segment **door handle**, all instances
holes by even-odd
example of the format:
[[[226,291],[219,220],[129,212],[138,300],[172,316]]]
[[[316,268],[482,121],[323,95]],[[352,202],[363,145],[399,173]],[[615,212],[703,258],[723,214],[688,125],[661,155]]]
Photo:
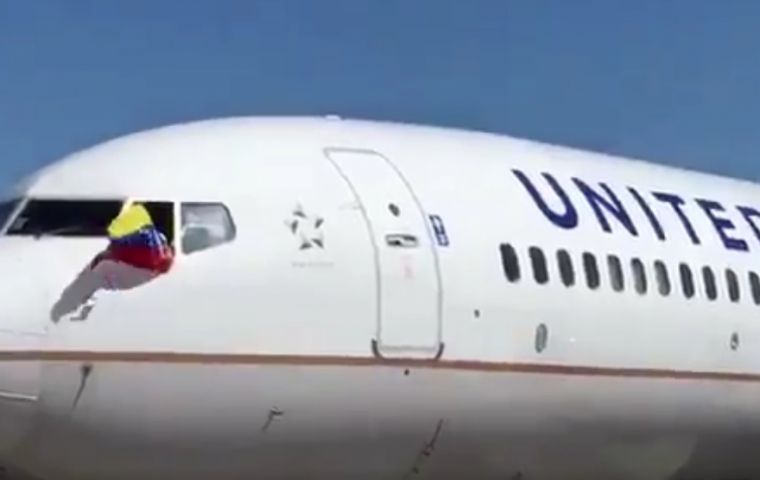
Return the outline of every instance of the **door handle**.
[[[391,247],[398,248],[416,248],[418,245],[418,240],[415,235],[407,234],[390,234],[386,236],[386,244]]]

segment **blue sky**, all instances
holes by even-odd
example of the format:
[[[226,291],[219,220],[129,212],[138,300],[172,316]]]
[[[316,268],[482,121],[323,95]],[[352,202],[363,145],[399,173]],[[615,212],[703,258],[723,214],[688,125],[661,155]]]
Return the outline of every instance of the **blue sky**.
[[[72,151],[122,134],[171,123],[229,115],[338,113],[344,116],[416,122],[487,130],[760,180],[760,2],[749,0],[640,0],[635,2],[544,0],[137,0],[108,2],[99,0],[0,0],[0,186]]]

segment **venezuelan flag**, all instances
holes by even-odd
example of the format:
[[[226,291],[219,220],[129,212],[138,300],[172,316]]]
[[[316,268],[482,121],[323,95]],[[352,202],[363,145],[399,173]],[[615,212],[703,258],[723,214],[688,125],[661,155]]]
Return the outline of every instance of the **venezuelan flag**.
[[[108,228],[108,234],[110,242],[107,258],[130,265],[134,267],[153,271],[157,273],[164,273],[169,270],[173,261],[173,253],[165,237],[154,225],[148,211],[143,205],[133,204],[127,206],[113,221]]]

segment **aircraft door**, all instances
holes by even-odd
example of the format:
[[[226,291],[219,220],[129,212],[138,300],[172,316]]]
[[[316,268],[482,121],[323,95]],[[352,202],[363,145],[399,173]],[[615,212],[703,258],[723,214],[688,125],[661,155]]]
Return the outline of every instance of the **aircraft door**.
[[[378,307],[376,336],[372,345],[376,356],[391,357],[439,358],[443,350],[441,316],[441,289],[439,268],[435,248],[425,215],[413,191],[402,175],[388,159],[375,151],[333,148],[325,149],[325,154],[349,185],[366,223],[375,254]]]

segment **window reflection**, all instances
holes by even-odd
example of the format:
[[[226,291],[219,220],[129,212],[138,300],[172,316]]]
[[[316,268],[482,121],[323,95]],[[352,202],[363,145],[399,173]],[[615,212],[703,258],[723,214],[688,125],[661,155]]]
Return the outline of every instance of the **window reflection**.
[[[228,210],[224,205],[217,203],[182,203],[181,208],[182,232],[182,249],[185,254],[191,254],[212,248],[232,241],[236,235],[235,225]]]
[[[8,221],[15,210],[18,204],[18,200],[8,200],[4,201],[0,201],[0,231],[2,231]]]

